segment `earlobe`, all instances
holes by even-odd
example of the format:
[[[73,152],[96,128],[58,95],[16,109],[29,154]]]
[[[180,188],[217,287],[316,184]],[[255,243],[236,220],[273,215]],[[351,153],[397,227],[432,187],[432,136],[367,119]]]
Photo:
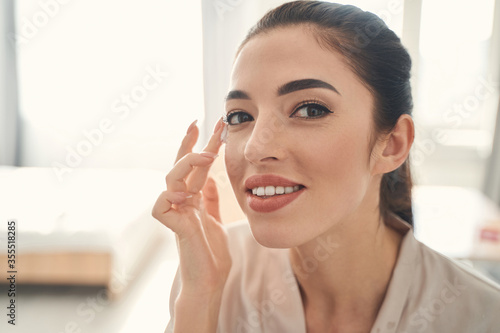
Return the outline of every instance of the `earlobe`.
[[[414,124],[410,115],[405,114],[400,116],[394,128],[387,136],[383,143],[382,152],[378,159],[376,169],[374,173],[388,173],[398,168],[407,158],[414,140]]]

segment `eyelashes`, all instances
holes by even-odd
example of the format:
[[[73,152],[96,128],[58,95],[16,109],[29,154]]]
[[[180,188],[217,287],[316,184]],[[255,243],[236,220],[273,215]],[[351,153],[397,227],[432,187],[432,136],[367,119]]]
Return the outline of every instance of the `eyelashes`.
[[[233,111],[224,116],[223,117],[223,122],[224,122],[230,126],[233,125],[237,125],[245,122],[254,120],[254,118],[249,114],[243,111]]]
[[[315,100],[313,101],[305,101],[299,104],[294,110],[290,116],[290,118],[294,117],[310,119],[313,118],[320,118],[329,114],[334,113],[327,106],[320,102]]]
[[[302,102],[296,106],[288,118],[295,118],[310,119],[321,118],[333,113],[327,106],[320,102],[316,100],[310,100]],[[248,113],[244,111],[239,110],[237,111],[230,111],[227,115],[223,116],[223,121],[230,126],[237,125],[254,120],[253,116]]]

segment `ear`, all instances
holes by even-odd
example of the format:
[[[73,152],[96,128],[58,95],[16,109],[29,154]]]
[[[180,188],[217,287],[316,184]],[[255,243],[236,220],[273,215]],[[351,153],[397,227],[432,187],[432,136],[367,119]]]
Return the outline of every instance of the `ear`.
[[[405,114],[400,116],[393,130],[377,142],[372,152],[373,159],[372,170],[372,175],[388,173],[396,169],[407,159],[409,152],[414,140],[414,124],[411,116]]]

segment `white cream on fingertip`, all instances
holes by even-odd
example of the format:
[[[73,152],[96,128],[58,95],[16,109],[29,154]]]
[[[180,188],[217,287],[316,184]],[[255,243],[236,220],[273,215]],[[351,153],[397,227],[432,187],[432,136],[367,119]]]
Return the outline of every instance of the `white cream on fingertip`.
[[[223,126],[223,130],[222,130],[220,139],[222,143],[226,143],[227,141],[228,130],[227,129],[227,124],[224,123]]]

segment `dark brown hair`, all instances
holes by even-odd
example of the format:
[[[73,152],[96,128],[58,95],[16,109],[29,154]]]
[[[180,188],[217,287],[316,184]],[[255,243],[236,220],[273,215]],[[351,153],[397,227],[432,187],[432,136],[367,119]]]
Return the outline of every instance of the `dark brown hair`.
[[[278,28],[296,25],[304,25],[312,30],[319,43],[344,55],[346,62],[372,94],[374,98],[374,111],[373,116],[375,129],[374,133],[390,133],[401,115],[411,113],[413,107],[410,82],[411,58],[395,33],[377,16],[350,5],[343,5],[319,1],[293,1],[282,5],[268,12],[250,31],[240,46],[239,51],[253,37]],[[413,226],[413,219],[411,197],[412,182],[408,158],[398,169],[383,175],[380,187],[380,214],[387,219],[389,213],[394,213]],[[372,148],[375,141],[372,139]]]

